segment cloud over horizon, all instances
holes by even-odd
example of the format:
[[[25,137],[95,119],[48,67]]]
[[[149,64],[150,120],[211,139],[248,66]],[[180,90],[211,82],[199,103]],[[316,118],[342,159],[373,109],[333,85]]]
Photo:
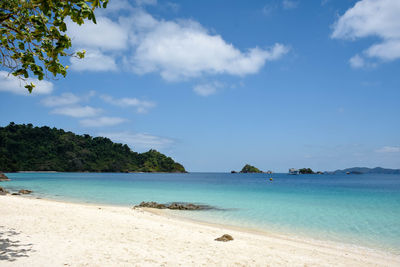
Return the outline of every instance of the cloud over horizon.
[[[127,121],[126,119],[118,117],[109,117],[103,116],[105,117],[101,117],[90,119],[86,119],[80,120],[80,124],[85,127],[99,127],[112,126],[120,124]]]
[[[108,95],[101,95],[100,98],[104,101],[110,104],[121,107],[135,107],[138,113],[147,113],[149,109],[150,109],[156,106],[155,102],[140,100],[137,98],[130,98],[126,97],[118,99],[112,97]]]
[[[153,149],[157,149],[164,148],[173,144],[175,141],[169,138],[152,135],[145,133],[120,132],[111,132],[107,133],[103,132],[98,135],[107,137],[116,142],[121,142],[130,146],[134,150]]]
[[[50,96],[43,99],[42,99],[41,103],[45,106],[50,107],[60,106],[71,105],[76,104],[82,100],[77,96],[71,93],[63,93],[59,96]]]
[[[224,86],[222,83],[218,82],[212,82],[210,83],[205,83],[196,85],[193,87],[193,91],[199,95],[204,97],[217,93],[218,89],[223,88]]]
[[[76,118],[93,117],[97,116],[98,115],[103,112],[103,110],[99,108],[94,108],[90,106],[83,106],[75,105],[73,106],[68,106],[56,108],[51,111],[51,114],[55,114],[68,116]]]

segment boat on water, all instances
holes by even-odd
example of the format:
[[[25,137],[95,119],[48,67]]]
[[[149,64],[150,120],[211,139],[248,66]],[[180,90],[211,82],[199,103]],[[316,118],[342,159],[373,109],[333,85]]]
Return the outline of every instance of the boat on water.
[[[289,174],[292,175],[296,175],[300,174],[299,170],[294,168],[290,168],[289,170]]]

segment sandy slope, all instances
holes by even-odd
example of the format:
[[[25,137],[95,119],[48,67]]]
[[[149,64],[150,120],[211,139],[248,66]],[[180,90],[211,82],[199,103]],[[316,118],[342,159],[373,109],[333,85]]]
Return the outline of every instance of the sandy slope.
[[[129,208],[65,203],[14,196],[0,196],[0,266],[180,266],[282,266],[400,266],[400,256],[342,244],[326,243],[309,240],[293,240],[286,237],[260,234],[207,225],[154,214],[141,210],[134,210]],[[225,233],[231,234],[236,240],[225,243],[213,240]]]

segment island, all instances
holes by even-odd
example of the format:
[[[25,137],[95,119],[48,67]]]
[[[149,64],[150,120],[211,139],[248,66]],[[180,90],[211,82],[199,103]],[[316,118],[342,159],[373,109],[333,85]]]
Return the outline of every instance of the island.
[[[310,168],[303,168],[299,169],[291,168],[289,170],[289,174],[293,175],[304,174],[324,174],[324,172],[320,171],[315,172]]]
[[[299,173],[302,174],[315,174],[313,170],[310,168],[301,168],[300,170],[299,168]]]
[[[143,153],[133,152],[127,144],[113,143],[110,139],[103,137],[93,137],[87,134],[79,135],[62,129],[52,128],[47,126],[39,127],[35,127],[31,124],[16,124],[11,122],[7,127],[0,127],[0,170],[4,172],[31,171],[83,172],[186,172],[185,168],[171,158],[153,149]]]
[[[351,168],[344,169],[342,170],[338,170],[331,172],[328,173],[332,174],[400,174],[400,169],[391,169],[379,167],[372,168],[362,167],[353,167]]]
[[[242,168],[243,169],[239,172],[242,173],[263,173],[262,171],[255,167],[251,165],[247,164]]]
[[[10,180],[5,174],[0,171],[0,182],[5,181],[10,181]]]

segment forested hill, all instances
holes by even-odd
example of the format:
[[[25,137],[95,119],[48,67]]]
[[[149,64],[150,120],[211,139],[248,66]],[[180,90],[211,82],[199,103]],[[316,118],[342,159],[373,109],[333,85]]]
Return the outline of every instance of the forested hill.
[[[155,150],[150,150],[145,153],[140,153],[134,152],[126,145],[112,142],[110,139],[102,137],[92,137],[88,135],[79,135],[59,129],[46,127],[33,127],[33,124],[22,125],[11,123],[5,127],[0,127],[0,171],[6,172],[23,171],[49,171],[72,172],[81,172],[85,171],[94,172],[126,172],[130,171],[145,172],[185,172],[184,167],[169,157],[162,154]]]

